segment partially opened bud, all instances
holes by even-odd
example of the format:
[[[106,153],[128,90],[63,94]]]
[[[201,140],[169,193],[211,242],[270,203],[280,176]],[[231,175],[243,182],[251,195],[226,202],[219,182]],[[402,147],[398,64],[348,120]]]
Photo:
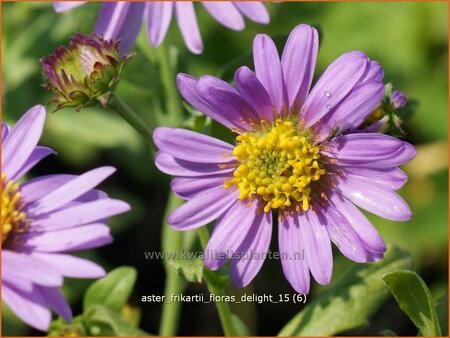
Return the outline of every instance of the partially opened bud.
[[[394,90],[391,95],[390,98],[390,103],[394,109],[398,109],[402,108],[406,105],[407,101],[407,99],[405,95],[400,91],[396,90]]]
[[[76,107],[77,111],[85,107],[97,105],[99,103],[105,106],[111,93],[115,88],[118,82],[120,74],[130,55],[121,56],[119,53],[119,41],[108,41],[95,34],[87,36],[81,34],[77,34],[72,37],[68,48],[62,46],[57,48],[54,53],[40,60],[47,83],[43,86],[55,93],[52,102],[57,104],[55,111],[65,107]]]

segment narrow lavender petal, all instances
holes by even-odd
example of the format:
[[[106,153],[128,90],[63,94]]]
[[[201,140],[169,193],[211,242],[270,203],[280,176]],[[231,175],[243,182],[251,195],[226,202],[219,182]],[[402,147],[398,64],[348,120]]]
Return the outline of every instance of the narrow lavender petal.
[[[155,164],[158,169],[163,172],[169,175],[175,176],[192,177],[200,177],[221,174],[230,174],[234,171],[235,167],[231,165],[229,166],[220,167],[218,163],[198,163],[192,162],[176,159],[172,156],[163,152],[159,151],[155,157]]]
[[[236,72],[234,76],[234,80],[236,84],[238,90],[241,96],[248,102],[252,105],[255,111],[258,115],[260,120],[263,120],[268,122],[272,122],[274,115],[272,109],[272,105],[271,100],[269,95],[264,87],[253,72],[246,66],[241,66]]]
[[[219,217],[223,213],[237,200],[238,192],[231,192],[220,186],[215,189],[208,190],[185,203],[176,209],[169,215],[168,220],[169,225],[175,229],[181,231],[190,230],[205,225]]]
[[[193,4],[192,2],[176,2],[175,7],[176,17],[180,31],[187,46],[190,51],[195,54],[200,54],[203,50],[203,45],[201,37]]]
[[[43,299],[41,294],[33,291],[28,293],[19,290],[9,283],[3,282],[2,285],[2,299],[21,320],[32,327],[41,331],[47,331],[51,321],[51,315],[50,311],[46,306],[45,300]]]
[[[347,175],[347,176],[336,178],[337,184],[336,190],[342,194],[352,202],[362,208],[384,218],[395,221],[405,221],[411,218],[411,211],[406,202],[396,193],[390,188],[380,184],[377,184],[368,180],[364,177]]]
[[[332,273],[333,263],[331,244],[323,217],[319,218],[318,214],[311,209],[306,213],[298,215],[300,237],[302,238],[306,260],[312,275],[317,282],[322,285],[326,285],[330,282]]]
[[[234,122],[229,120],[226,115],[223,116],[216,112],[204,99],[200,97],[196,90],[198,80],[186,74],[177,74],[177,85],[180,92],[184,99],[192,105],[196,109],[210,117],[214,120],[220,123],[226,127],[230,129],[235,128],[239,128],[239,125],[235,125]]]
[[[2,144],[4,144],[5,140],[8,135],[10,131],[10,128],[8,124],[4,123],[2,123]]]
[[[120,52],[123,54],[128,52],[134,43],[136,39],[141,27],[146,4],[142,2],[138,2],[130,3],[121,1],[123,2],[107,2],[103,3],[96,25],[95,32],[99,34],[103,34],[106,40],[116,39],[120,39]]]
[[[57,1],[52,3],[55,11],[58,13],[73,9],[74,8],[78,7],[87,2],[85,1]]]
[[[391,136],[374,133],[358,133],[340,136],[335,138],[329,142],[326,148],[322,153],[334,159],[334,163],[338,165],[363,166],[377,168],[401,166],[414,158],[416,154],[415,148],[410,144],[397,139]]]
[[[188,200],[193,198],[205,191],[215,188],[219,186],[223,186],[225,179],[230,176],[222,174],[223,175],[217,175],[206,177],[196,177],[192,178],[188,177],[178,177],[174,178],[171,182],[171,189],[176,195],[185,200]]]
[[[233,285],[240,287],[245,287],[251,282],[260,270],[265,260],[265,256],[269,249],[272,233],[272,215],[270,211],[269,213],[260,213],[254,221],[250,230],[244,240],[239,247],[237,251],[242,256],[237,259],[232,259],[230,266],[230,275]],[[246,253],[252,255],[249,257],[245,257]],[[256,257],[252,256],[256,253]]]
[[[332,109],[338,105],[361,79],[366,71],[368,63],[368,59],[364,53],[360,52],[350,52],[341,56],[337,59],[327,68],[313,88],[307,98],[299,116],[299,120],[304,122],[307,129],[318,121]]]
[[[35,287],[33,282],[29,280],[20,278],[17,278],[14,274],[12,275],[8,274],[8,271],[3,270],[2,273],[2,283],[5,282],[11,285],[14,285],[17,289],[27,293],[32,291],[34,287]]]
[[[62,185],[75,178],[75,175],[59,174],[49,175],[37,177],[33,179],[29,180],[25,182],[21,185],[21,190],[22,196],[27,204],[30,204],[35,201],[43,197]],[[93,189],[81,196],[76,199],[77,201],[81,201],[85,202],[99,199],[107,197],[107,194],[99,190]]]
[[[232,3],[237,7],[240,12],[253,21],[263,24],[269,24],[270,20],[269,14],[264,4],[261,2],[251,1],[253,2],[245,1],[240,1]]]
[[[369,65],[365,75],[362,81],[365,82],[369,82],[374,81],[379,82],[383,82],[384,75],[384,71],[379,62],[372,60],[369,63]]]
[[[63,280],[62,276],[53,268],[44,262],[28,254],[14,252],[10,250],[2,250],[2,271],[4,274],[19,280],[27,280],[40,285],[53,287],[62,286]]]
[[[202,76],[199,80],[196,86],[197,92],[201,98],[207,102],[209,106],[221,116],[222,116],[231,122],[241,130],[248,130],[253,127],[251,123],[259,122],[258,115],[251,105],[239,93],[236,89],[226,82],[215,77],[211,76]]]
[[[382,238],[378,232],[374,227],[360,211],[349,201],[344,197],[336,193],[327,193],[328,200],[334,210],[338,211],[348,222],[354,230],[366,248],[372,252],[381,254],[385,252],[387,248]]]
[[[244,29],[245,25],[244,21],[242,16],[236,7],[230,2],[219,1],[215,2],[202,2],[202,4],[211,15],[217,21],[222,25],[230,29],[239,31]]]
[[[33,252],[31,255],[46,263],[47,265],[51,267],[60,274],[65,277],[76,278],[102,278],[105,274],[105,270],[100,266],[95,263],[85,259],[65,254],[36,252]]]
[[[287,96],[283,77],[283,73],[278,52],[274,43],[269,36],[262,34],[258,34],[255,38],[253,44],[253,56],[256,76],[263,85],[269,94],[275,112],[278,113],[282,112],[288,108]]]
[[[43,216],[35,215],[32,225],[31,231],[52,231],[59,230],[96,222],[125,212],[130,210],[130,206],[123,201],[111,199],[101,199],[94,201],[80,204],[59,210]]]
[[[68,322],[72,322],[72,312],[69,305],[67,301],[58,288],[38,287],[38,288],[48,305],[49,306],[54,309],[57,314],[62,317],[64,321]]]
[[[10,179],[16,181],[19,179],[44,158],[52,154],[56,154],[56,152],[52,149],[47,147],[37,146],[32,152],[27,160],[21,168],[17,171],[13,177],[10,177]]]
[[[305,249],[303,241],[301,237],[299,226],[298,217],[292,217],[289,215],[281,214],[281,220],[279,220],[279,230],[278,235],[279,249],[283,272],[286,278],[295,290],[299,293],[308,294],[310,287],[310,278],[308,264],[304,257],[305,253]]]
[[[103,224],[92,224],[89,225],[71,228],[58,231],[25,234],[20,236],[20,239],[24,241],[18,245],[20,249],[30,250],[42,252],[65,252],[90,249],[108,244],[112,242],[109,227]]]
[[[249,207],[241,201],[235,200],[234,204],[229,207],[220,217],[216,223],[210,239],[205,249],[205,257],[204,262],[206,267],[212,270],[216,270],[223,266],[232,256],[237,250],[249,232],[256,216],[257,207],[257,203],[251,203]],[[256,231],[251,234],[256,234]]]
[[[358,128],[373,111],[377,108],[384,96],[384,85],[380,82],[363,82],[355,87],[346,98],[344,98],[338,106],[330,111],[323,119],[321,123],[318,127],[315,132],[319,134],[321,139],[325,139],[328,135],[327,131],[331,131],[337,128],[341,131]]]
[[[343,255],[355,262],[362,263],[369,261],[369,257],[367,254],[367,250],[352,226],[344,216],[343,216],[336,210],[331,207],[328,207],[321,215],[326,219],[326,228],[330,238],[336,245]]]
[[[317,57],[319,41],[317,30],[309,25],[301,24],[295,28],[290,34],[283,50],[281,61],[288,100],[289,109],[294,106],[299,107],[304,103],[312,82]]]
[[[171,21],[174,3],[170,2],[146,2],[146,16],[148,28],[148,35],[151,43],[155,48],[161,44],[165,37]]]
[[[408,177],[403,171],[398,168],[376,168],[356,167],[346,166],[343,172],[345,172],[345,176],[356,176],[369,182],[375,182],[375,184],[381,184],[391,189],[397,190],[401,188],[407,181]]]
[[[102,167],[90,171],[78,176],[36,201],[31,205],[29,206],[28,211],[35,214],[39,213],[42,214],[50,212],[59,208],[88,192],[115,172],[115,168],[111,167]]]
[[[188,161],[203,163],[224,163],[234,161],[236,157],[232,156],[233,146],[225,142],[218,139],[195,132],[183,129],[177,128],[159,127],[153,131],[153,139],[157,147],[162,151],[176,158]]]
[[[8,178],[14,177],[24,165],[34,150],[41,136],[43,130],[46,114],[45,108],[41,105],[37,105],[28,110],[14,126],[2,144],[2,172],[4,172]]]

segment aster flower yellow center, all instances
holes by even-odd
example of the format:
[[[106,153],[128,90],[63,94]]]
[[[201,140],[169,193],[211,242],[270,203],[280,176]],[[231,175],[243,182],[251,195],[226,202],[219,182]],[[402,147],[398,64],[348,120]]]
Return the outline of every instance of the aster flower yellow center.
[[[265,203],[264,210],[266,213],[271,209],[285,209],[291,206],[305,211],[309,209],[311,197],[311,183],[319,180],[321,176],[325,174],[325,170],[320,163],[320,148],[312,143],[310,139],[310,132],[299,129],[295,121],[278,119],[272,125],[264,126],[261,130],[244,133],[236,137],[237,144],[233,152],[240,164],[234,171],[233,178],[224,182],[225,189],[235,185],[239,190],[239,199],[243,200],[258,197]]]
[[[20,189],[19,185],[10,180],[6,181],[6,174],[1,174],[2,192],[1,219],[2,239],[2,243],[4,243],[8,236],[15,232],[23,231],[28,225],[29,221],[24,211],[24,203],[19,189]]]

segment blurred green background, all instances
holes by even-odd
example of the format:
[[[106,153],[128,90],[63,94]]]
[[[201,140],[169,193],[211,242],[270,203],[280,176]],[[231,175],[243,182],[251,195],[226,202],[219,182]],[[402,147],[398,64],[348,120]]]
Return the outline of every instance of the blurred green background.
[[[370,58],[380,61],[385,70],[385,82],[392,82],[410,98],[417,100],[414,115],[404,125],[408,140],[418,147],[418,157],[404,168],[411,177],[401,192],[413,210],[413,218],[408,222],[396,223],[369,216],[386,241],[400,246],[413,253],[415,269],[424,279],[436,300],[447,290],[448,280],[448,114],[448,4],[444,2],[412,3],[367,3],[362,2],[340,3],[267,3],[272,22],[266,26],[247,21],[244,32],[233,32],[221,26],[197,3],[197,13],[205,48],[203,55],[195,56],[186,49],[174,20],[162,49],[151,49],[147,44],[144,28],[134,49],[138,53],[126,67],[117,91],[152,127],[167,121],[166,107],[175,103],[165,101],[158,60],[165,57],[164,48],[170,49],[171,60],[178,59],[177,71],[198,76],[204,74],[220,75],[229,73],[229,64],[253,66],[246,57],[250,51],[254,34],[263,32],[280,39],[283,45],[287,33],[299,23],[313,24],[321,30],[321,44],[316,71],[316,78],[338,55],[351,50],[364,50]],[[58,172],[79,173],[103,165],[114,165],[119,171],[101,187],[112,196],[128,201],[134,207],[132,212],[113,219],[110,223],[115,240],[112,245],[82,255],[99,262],[108,269],[121,265],[135,266],[139,273],[137,286],[129,303],[142,309],[141,327],[148,332],[157,333],[162,304],[140,303],[140,295],[163,294],[165,276],[161,261],[145,261],[143,251],[159,251],[162,217],[170,179],[156,170],[145,144],[135,132],[118,117],[100,108],[83,110],[79,113],[69,109],[49,114],[41,143],[53,147],[59,155],[46,159],[33,171],[33,175],[49,174]],[[31,106],[48,102],[52,95],[40,86],[43,81],[39,60],[61,44],[67,45],[69,36],[76,32],[91,33],[100,4],[89,4],[63,14],[55,14],[50,3],[2,3],[2,46],[3,120],[12,124]],[[293,304],[247,304],[233,307],[256,335],[274,335],[302,306]],[[179,334],[186,335],[221,335],[221,330],[213,305],[183,304]],[[370,325],[352,334],[365,335],[378,335],[381,329],[390,328],[400,335],[416,335],[416,329],[391,298],[370,321]],[[282,274],[280,261],[272,260],[265,263],[260,273],[246,290],[230,290],[235,293],[252,292],[272,294],[294,293]],[[90,281],[68,280],[64,287],[75,313],[80,312],[80,298]],[[3,335],[26,335],[35,333],[6,311],[3,317]],[[333,284],[352,263],[336,251]],[[186,293],[207,292],[203,285],[195,284]],[[314,284],[309,300],[325,288]],[[275,235],[270,249],[278,249]],[[222,135],[222,129],[217,127],[212,131]],[[186,124],[191,123],[186,112]]]

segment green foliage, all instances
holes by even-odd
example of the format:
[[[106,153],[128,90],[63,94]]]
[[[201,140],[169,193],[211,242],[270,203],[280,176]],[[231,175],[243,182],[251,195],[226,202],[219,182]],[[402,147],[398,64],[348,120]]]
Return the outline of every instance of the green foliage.
[[[441,332],[443,336],[448,336],[448,317],[448,293],[445,293],[437,302],[436,306],[435,306]]]
[[[409,317],[412,320],[423,336],[441,336],[441,331],[438,319],[431,295],[429,290],[425,283],[419,275],[413,271],[405,270],[398,270],[387,274],[382,278],[394,296],[400,307]]]
[[[202,280],[204,265],[203,260],[196,258],[198,259],[169,259],[168,262],[176,271],[179,277],[183,278],[190,282],[200,283]]]
[[[113,311],[120,311],[127,301],[133,289],[137,275],[136,269],[129,267],[119,267],[112,271],[105,277],[94,282],[86,292],[83,304],[85,312],[89,310],[91,306],[102,305]]]
[[[410,255],[406,251],[394,246],[389,249],[387,254],[380,262],[354,266],[346,272],[338,282],[330,287],[298,313],[280,332],[279,336],[332,336],[368,324],[368,318],[388,299],[389,293],[381,279],[385,274],[398,269],[410,268],[412,263]]]

